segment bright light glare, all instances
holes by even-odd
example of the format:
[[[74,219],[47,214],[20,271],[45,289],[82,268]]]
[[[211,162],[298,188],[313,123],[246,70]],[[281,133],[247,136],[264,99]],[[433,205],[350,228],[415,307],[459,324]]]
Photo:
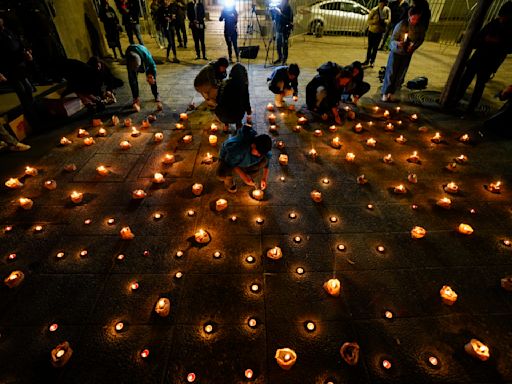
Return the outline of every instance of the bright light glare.
[[[234,0],[224,0],[224,3],[225,7],[229,8],[234,6]]]

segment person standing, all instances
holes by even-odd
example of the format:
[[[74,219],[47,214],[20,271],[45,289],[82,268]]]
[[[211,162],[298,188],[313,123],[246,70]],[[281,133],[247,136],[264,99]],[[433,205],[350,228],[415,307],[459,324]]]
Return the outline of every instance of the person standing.
[[[121,58],[124,58],[124,52],[122,51],[119,34],[120,30],[119,20],[113,8],[109,4],[108,0],[102,0],[100,9],[99,13],[99,17],[103,24],[105,29],[106,38],[109,48],[111,48],[114,54],[114,59],[117,60],[116,48],[119,50]]]
[[[283,101],[284,97],[293,96],[294,101],[298,101],[298,77],[300,73],[299,65],[295,64],[291,64],[288,66],[280,66],[274,69],[271,75],[266,79],[269,83],[269,90],[275,94],[275,103],[276,107],[280,108],[284,106]]]
[[[187,48],[187,42],[188,42],[185,23],[186,17],[187,6],[183,0],[176,0],[177,10],[176,28],[176,32],[178,43],[178,48]]]
[[[167,52],[166,57],[167,61],[171,61],[172,63],[178,63],[180,62],[177,57],[175,38],[178,9],[178,6],[174,0],[165,0],[159,11],[159,22],[168,41]],[[173,53],[173,57],[172,61],[168,59],[170,54],[171,49]]]
[[[127,49],[125,54],[126,58],[126,63],[128,74],[129,83],[133,98],[132,104],[135,110],[140,111],[140,104],[138,80],[137,77],[139,72],[145,72],[147,81],[151,88],[152,93],[156,102],[160,105],[157,106],[161,109],[161,101],[158,92],[156,80],[156,64],[151,54],[147,48],[142,45],[132,44]]]
[[[379,0],[378,5],[371,10],[368,16],[368,23],[369,27],[368,34],[368,45],[366,59],[362,64],[364,66],[368,65],[373,68],[377,53],[378,47],[382,38],[383,34],[386,30],[387,26],[391,23],[391,9],[387,6],[388,2],[387,0]]]
[[[140,10],[138,2],[135,0],[116,0],[116,5],[122,17],[122,22],[125,28],[130,44],[134,44],[133,34],[135,34],[140,45],[143,45],[143,42],[139,24]]]
[[[187,15],[189,22],[189,26],[192,32],[192,36],[193,36],[196,54],[196,60],[201,58],[200,52],[202,51],[202,59],[207,60],[205,44],[205,21],[204,23],[205,11],[204,6],[201,0],[191,0],[187,5]]]
[[[20,102],[25,118],[32,127],[37,125],[38,121],[32,92],[34,88],[28,78],[27,64],[33,60],[30,50],[25,49],[19,37],[14,33],[5,27],[4,20],[0,17],[0,51],[2,54],[2,58],[0,61],[0,83],[7,82],[14,90]]]
[[[399,89],[403,83],[413,54],[423,43],[425,36],[425,28],[420,22],[421,15],[419,9],[412,7],[409,11],[409,15],[407,19],[398,23],[393,32],[390,44],[390,51],[387,63],[385,75],[382,90],[382,95],[381,100],[385,102],[392,101],[393,94]]]
[[[155,26],[157,43],[160,49],[163,49],[165,46],[165,38],[163,32],[162,27],[159,22],[158,17],[158,12],[160,8],[162,3],[161,0],[152,0],[150,7],[150,11],[152,20]]]
[[[512,53],[512,2],[509,1],[501,7],[497,18],[488,23],[480,32],[473,46],[475,51],[471,57],[466,63],[457,91],[456,100],[461,100],[476,75],[476,82],[471,99],[467,108],[467,112],[472,112],[477,106],[483,94],[486,84],[492,77],[499,68],[509,53]]]
[[[386,29],[385,33],[382,40],[381,45],[377,50],[387,50],[388,37],[394,30],[394,29],[399,22],[407,18],[407,13],[409,8],[409,4],[407,0],[393,0],[388,3],[391,13],[391,22]]]
[[[224,21],[224,35],[226,44],[228,49],[228,53],[230,62],[233,62],[232,55],[232,50],[234,50],[237,63],[239,60],[239,52],[237,42],[238,35],[237,30],[238,14],[235,8],[233,1],[231,0],[225,2],[225,5],[222,10],[218,21]]]
[[[276,47],[278,55],[278,59],[273,63],[275,64],[282,63],[282,65],[286,65],[287,60],[288,56],[288,40],[291,32],[293,28],[293,12],[288,0],[281,0],[280,6],[273,9],[273,14],[275,23],[276,33]]]

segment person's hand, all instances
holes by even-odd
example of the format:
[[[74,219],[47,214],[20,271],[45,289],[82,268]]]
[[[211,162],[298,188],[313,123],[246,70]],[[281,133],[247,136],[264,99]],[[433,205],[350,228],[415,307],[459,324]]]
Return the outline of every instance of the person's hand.
[[[414,47],[411,45],[409,45],[406,49],[407,53],[412,54],[414,51]]]
[[[265,190],[267,187],[267,181],[263,179],[262,179],[260,183],[260,186],[261,190]]]
[[[6,82],[7,80],[7,79],[1,72],[0,74],[0,82]]]
[[[293,96],[293,101],[296,102],[298,101],[298,96],[296,95]]]
[[[33,61],[33,58],[31,50],[25,50],[24,53],[24,57],[26,61]]]
[[[150,85],[154,85],[156,82],[156,80],[154,76],[155,75],[149,74],[147,76],[147,81]]]
[[[349,110],[347,113],[347,116],[349,120],[354,120],[356,116],[356,114],[353,110]]]
[[[252,124],[252,115],[247,115],[246,119],[246,123],[248,124]]]

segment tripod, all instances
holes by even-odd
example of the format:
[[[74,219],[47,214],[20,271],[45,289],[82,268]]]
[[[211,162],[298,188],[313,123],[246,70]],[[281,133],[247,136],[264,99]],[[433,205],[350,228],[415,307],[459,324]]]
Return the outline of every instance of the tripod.
[[[272,33],[270,37],[268,43],[265,39],[263,34],[262,27],[256,12],[256,5],[252,3],[251,10],[251,14],[249,22],[247,26],[246,36],[251,34],[251,39],[255,29],[254,22],[255,18],[261,39],[265,48],[266,54],[264,67],[266,68],[271,47],[273,47],[274,35],[274,22],[272,22]],[[272,60],[273,58],[273,49],[272,51]],[[244,44],[245,46],[245,39]]]

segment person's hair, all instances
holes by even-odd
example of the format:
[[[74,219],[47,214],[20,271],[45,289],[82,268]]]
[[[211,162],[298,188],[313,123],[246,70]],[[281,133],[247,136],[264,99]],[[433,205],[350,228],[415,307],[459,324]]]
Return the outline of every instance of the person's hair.
[[[271,150],[272,144],[272,140],[269,135],[265,134],[261,134],[254,137],[254,141],[252,142],[256,145],[256,150],[262,155],[264,155]]]
[[[414,6],[409,8],[408,15],[411,16],[416,15],[421,16],[422,12],[421,8],[417,6]]]
[[[362,71],[363,67],[362,69],[362,63],[359,61],[355,61],[351,63],[350,66],[352,69],[356,68],[360,71]]]
[[[298,77],[300,73],[300,69],[298,65],[294,63],[288,66],[288,70],[289,74],[294,75],[297,77]]]
[[[502,5],[502,6],[499,11],[498,16],[501,17],[508,17],[512,16],[512,1],[509,1]]]
[[[221,57],[217,59],[215,63],[217,67],[224,66],[222,67],[227,67],[229,66],[229,62],[227,58],[225,57]]]
[[[134,65],[136,63],[138,68],[142,63],[141,57],[136,53],[134,52],[129,52],[126,56],[126,62],[129,67]]]
[[[246,68],[241,64],[240,63],[236,63],[232,68],[229,75],[229,78],[238,83],[248,84],[248,76]]]
[[[337,77],[340,78],[352,78],[352,68],[349,66],[344,66],[346,67],[341,67]]]

